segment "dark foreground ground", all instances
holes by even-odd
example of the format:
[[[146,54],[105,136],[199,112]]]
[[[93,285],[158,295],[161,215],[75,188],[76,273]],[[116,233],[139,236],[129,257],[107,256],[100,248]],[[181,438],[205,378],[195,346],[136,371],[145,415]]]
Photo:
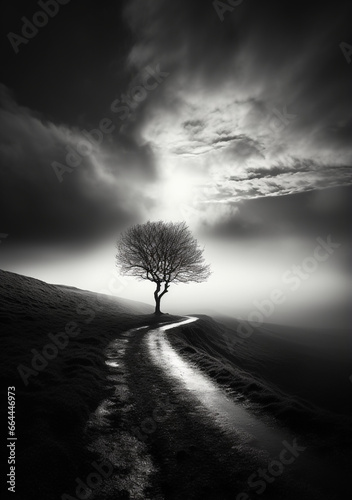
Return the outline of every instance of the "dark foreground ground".
[[[113,300],[78,290],[62,288],[0,271],[0,299],[2,399],[6,403],[8,387],[16,387],[16,494],[12,498],[41,500],[82,498],[103,500],[114,499],[227,499],[246,500],[259,497],[248,484],[249,476],[268,464],[266,455],[251,451],[236,437],[229,439],[199,407],[188,393],[172,381],[162,369],[155,366],[148,355],[145,340],[148,330],[143,326],[180,319],[168,315],[156,321],[149,306],[127,301]],[[208,317],[201,317],[196,323],[172,330],[166,334],[173,347],[191,362],[259,416],[274,418],[278,426],[284,427],[310,450],[307,456],[319,457],[319,467],[310,459],[297,460],[272,482],[265,480],[265,489],[259,498],[285,499],[306,498],[340,499],[349,486],[351,440],[349,404],[344,375],[348,362],[346,355],[341,355],[341,376],[336,369],[332,375],[336,389],[330,386],[324,401],[314,365],[311,378],[302,372],[294,384],[292,371],[297,353],[271,333],[266,342],[255,334],[244,342],[232,343],[236,325],[221,326]],[[6,435],[6,414],[0,419]],[[51,349],[47,346],[53,343],[54,334],[58,348]],[[281,360],[289,358],[292,351],[291,365]],[[5,461],[2,470],[7,471],[9,466]],[[315,353],[303,348],[313,358]],[[305,370],[310,371],[306,359]],[[66,337],[57,335],[66,331]]]

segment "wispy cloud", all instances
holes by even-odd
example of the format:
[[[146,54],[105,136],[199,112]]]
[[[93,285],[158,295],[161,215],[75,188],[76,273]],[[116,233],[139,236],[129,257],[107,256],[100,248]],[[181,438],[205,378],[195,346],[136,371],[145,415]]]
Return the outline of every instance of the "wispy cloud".
[[[351,183],[352,148],[351,141],[351,103],[350,82],[342,76],[346,69],[341,63],[338,45],[331,47],[331,41],[337,36],[343,13],[336,13],[335,22],[326,27],[328,11],[323,9],[317,17],[314,9],[305,8],[304,22],[300,19],[300,31],[293,29],[298,12],[290,12],[290,22],[281,18],[279,24],[270,9],[262,7],[251,9],[245,4],[223,23],[219,23],[211,8],[203,3],[183,1],[175,8],[160,0],[151,3],[149,8],[141,17],[142,5],[141,0],[132,0],[126,9],[126,17],[136,36],[136,42],[130,53],[130,63],[138,67],[157,58],[165,63],[172,77],[152,106],[144,108],[145,118],[140,133],[151,145],[164,169],[169,169],[172,177],[187,168],[198,178],[200,183],[218,187],[214,199],[230,202],[244,198],[287,194]]]
[[[2,166],[0,172],[0,182],[2,189],[1,203],[2,223],[17,241],[48,244],[54,242],[71,245],[103,237],[140,218],[146,207],[154,202],[148,197],[146,186],[154,180],[153,154],[147,144],[139,145],[123,137],[108,140],[101,145],[89,143],[89,155],[81,155],[77,152],[83,150],[78,145],[87,144],[87,138],[78,128],[55,124],[45,120],[37,113],[18,105],[7,89],[2,85],[1,90],[0,129],[0,161]],[[67,154],[73,155],[77,163],[69,163],[68,171],[63,173],[60,183],[52,165],[55,160],[67,168]]]

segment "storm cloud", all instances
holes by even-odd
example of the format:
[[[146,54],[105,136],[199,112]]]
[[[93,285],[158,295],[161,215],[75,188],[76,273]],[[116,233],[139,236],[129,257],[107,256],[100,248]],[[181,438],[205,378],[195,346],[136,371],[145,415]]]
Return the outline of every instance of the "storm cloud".
[[[125,15],[137,40],[129,54],[130,65],[141,68],[157,61],[170,72],[171,78],[158,96],[158,115],[147,107],[143,111],[148,115],[141,130],[171,164],[183,165],[208,177],[209,184],[216,184],[229,201],[243,197],[279,195],[351,183],[352,148],[350,138],[352,96],[350,91],[351,79],[348,65],[340,48],[340,41],[349,37],[347,18],[351,12],[349,2],[340,2],[334,6],[300,2],[285,7],[273,1],[258,5],[245,1],[224,15],[224,23],[219,19],[212,2],[182,1],[172,5],[162,0],[144,2],[133,0],[126,6]],[[256,176],[261,170],[267,174]]]
[[[314,243],[316,237],[332,233],[350,250],[349,218],[352,177],[352,71],[341,44],[352,44],[350,25],[352,10],[350,2],[344,0],[327,4],[315,1],[287,4],[274,0],[259,2],[244,0],[219,16],[213,1],[189,0],[130,0],[122,2],[71,2],[44,28],[15,54],[6,34],[21,32],[21,17],[32,18],[38,2],[19,0],[10,3],[3,24],[3,58],[7,71],[1,83],[0,133],[1,233],[10,235],[1,246],[1,257],[11,252],[11,269],[38,276],[42,254],[52,262],[67,258],[73,268],[83,266],[72,284],[80,286],[86,272],[80,252],[100,245],[107,250],[92,257],[96,269],[100,269],[102,258],[108,268],[113,260],[113,240],[124,227],[149,220],[185,220],[198,236],[211,245],[220,285],[232,273],[243,273],[242,288],[247,282],[249,298],[253,287],[246,279],[251,274],[253,283],[259,283],[261,273],[292,261]],[[62,277],[49,265],[39,276],[56,281]],[[36,268],[23,249],[29,246],[37,257]],[[240,242],[240,264],[233,263],[232,253]],[[225,269],[223,248],[231,247]],[[345,277],[339,274],[336,283],[345,285]],[[22,268],[16,267],[16,261],[26,261]],[[250,251],[257,246],[255,257]]]
[[[1,92],[0,129],[0,169],[2,228],[11,235],[11,239],[21,243],[45,244],[56,243],[73,245],[93,241],[118,231],[123,227],[140,219],[146,208],[154,202],[147,195],[146,185],[154,180],[153,154],[147,144],[139,145],[130,137],[114,133],[116,128],[112,122],[100,134],[87,130],[55,124],[44,119],[40,114],[18,105],[9,91],[2,85]]]

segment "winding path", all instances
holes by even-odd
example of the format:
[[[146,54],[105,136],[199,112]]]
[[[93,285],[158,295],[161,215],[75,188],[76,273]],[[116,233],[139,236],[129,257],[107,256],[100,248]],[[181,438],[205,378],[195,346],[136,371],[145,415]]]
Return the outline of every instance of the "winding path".
[[[273,460],[279,461],[283,450],[289,450],[295,438],[270,421],[256,416],[244,404],[235,401],[195,366],[178,354],[167,339],[167,331],[198,320],[187,316],[184,320],[129,330],[111,343],[106,352],[106,363],[109,368],[108,383],[115,395],[103,402],[92,417],[90,423],[93,451],[110,460],[119,472],[105,481],[102,487],[90,498],[98,500],[126,499],[143,500],[248,500],[258,498],[259,490],[261,499],[281,500],[306,499],[332,499],[319,486],[319,481],[310,486],[310,465],[309,452],[305,452],[291,460],[289,451],[285,451],[285,462],[275,466]],[[269,480],[260,479],[260,470],[266,471]],[[267,473],[269,467],[273,473]]]
[[[146,339],[151,358],[156,365],[162,368],[166,377],[171,377],[176,385],[180,385],[193,396],[195,401],[199,401],[207,415],[222,429],[230,435],[235,433],[240,434],[243,444],[275,454],[281,451],[283,441],[292,438],[287,434],[256,417],[241,404],[231,399],[218,387],[214,381],[202,373],[196,366],[192,365],[178,354],[172,346],[165,335],[166,331],[198,320],[198,317],[188,317],[186,320],[162,326],[148,332]]]

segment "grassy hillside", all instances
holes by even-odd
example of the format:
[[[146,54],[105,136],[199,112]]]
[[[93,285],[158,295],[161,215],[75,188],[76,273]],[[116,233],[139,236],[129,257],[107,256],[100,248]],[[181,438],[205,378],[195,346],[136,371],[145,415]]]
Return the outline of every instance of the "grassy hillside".
[[[319,343],[309,332],[298,334],[282,327],[277,330],[269,325],[261,325],[247,331],[234,319],[227,325],[222,324],[207,316],[199,315],[200,320],[171,331],[168,336],[175,348],[193,362],[241,401],[250,403],[260,412],[267,412],[298,432],[320,433],[347,442],[346,428],[350,433],[352,429],[349,370],[352,366],[351,352],[347,348],[349,336],[342,333],[336,334],[329,342],[326,335]]]
[[[40,281],[0,270],[1,379],[2,401],[6,401],[8,387],[15,386],[16,400],[16,498],[30,500],[73,499],[63,494],[74,491],[75,478],[86,478],[92,471],[92,462],[98,458],[87,444],[86,425],[91,415],[114,391],[114,383],[106,384],[110,372],[106,362],[106,350],[112,340],[119,339],[122,333],[132,328],[158,323],[163,320],[154,317],[152,307],[141,303],[101,295],[69,287],[48,284]],[[234,341],[238,325],[234,322],[226,326],[206,316],[200,316],[198,322],[168,331],[167,335],[174,346],[233,394],[237,400],[250,403],[259,412],[268,412],[299,431],[315,432],[320,429],[324,432],[338,433],[348,443],[344,419],[330,413],[337,407],[333,400],[334,388],[340,379],[350,382],[344,372],[349,367],[343,336],[334,350],[337,363],[328,365],[325,381],[330,377],[331,388],[323,381],[319,384],[322,354],[326,349],[307,348],[307,339],[296,335],[283,339],[275,330],[255,329],[250,336]],[[327,399],[320,409],[315,406],[325,394]],[[7,427],[6,415],[1,415],[2,429]],[[136,365],[134,376],[140,377],[140,367]],[[165,321],[178,318],[166,315]],[[323,395],[315,393],[315,388],[321,390]]]
[[[89,417],[106,395],[104,391],[107,368],[104,361],[104,350],[112,338],[117,338],[122,331],[154,322],[152,306],[127,300],[121,300],[75,289],[51,285],[34,279],[7,272],[0,271],[1,379],[2,401],[6,401],[7,386],[16,386],[16,433],[17,437],[16,458],[16,499],[59,499],[76,477],[86,477],[92,457],[88,456],[84,446],[84,428]],[[2,415],[2,429],[6,428],[6,418]]]

